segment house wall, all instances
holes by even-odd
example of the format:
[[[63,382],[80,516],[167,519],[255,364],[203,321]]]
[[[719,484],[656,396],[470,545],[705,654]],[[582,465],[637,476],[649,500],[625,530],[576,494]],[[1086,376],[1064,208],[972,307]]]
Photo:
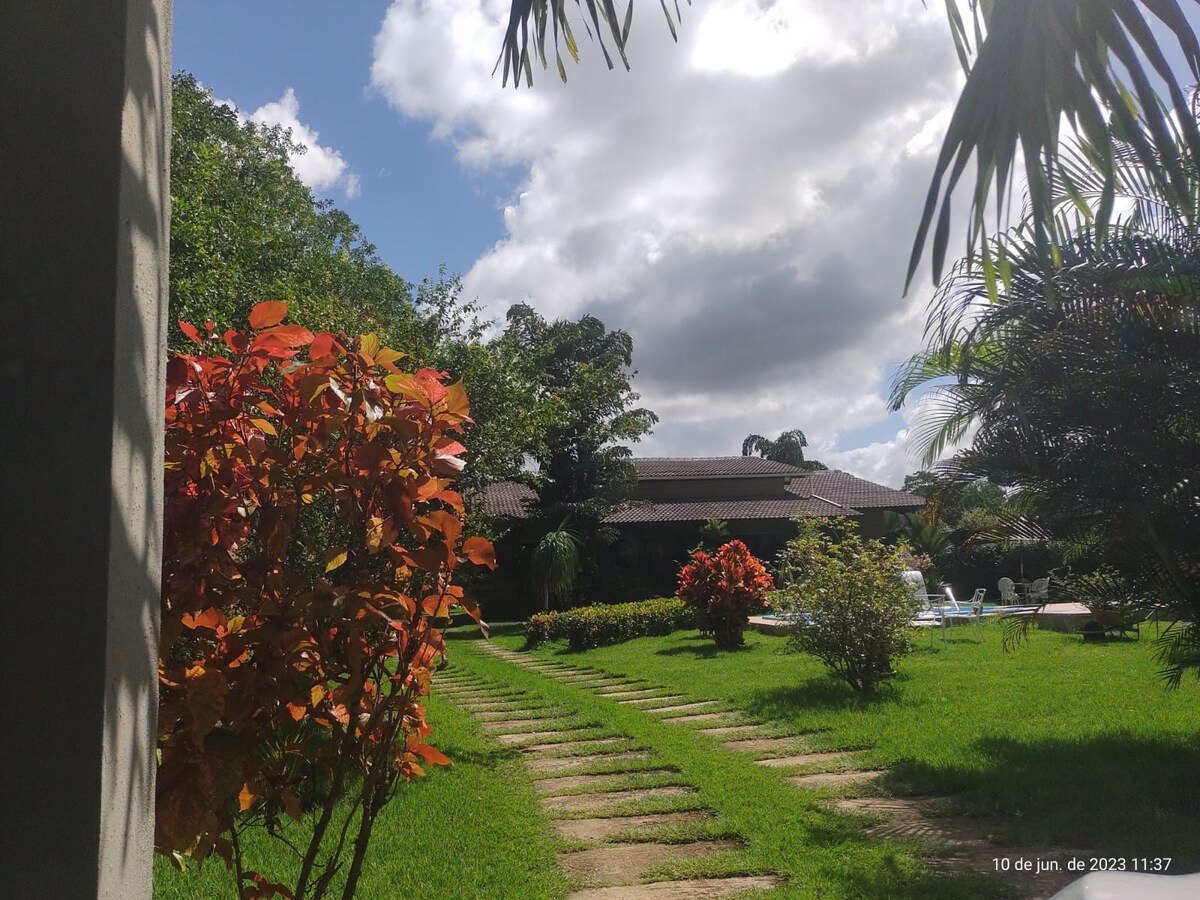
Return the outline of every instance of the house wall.
[[[640,480],[634,490],[634,499],[661,500],[743,499],[778,497],[786,494],[786,478],[780,477],[689,479],[660,479]]]

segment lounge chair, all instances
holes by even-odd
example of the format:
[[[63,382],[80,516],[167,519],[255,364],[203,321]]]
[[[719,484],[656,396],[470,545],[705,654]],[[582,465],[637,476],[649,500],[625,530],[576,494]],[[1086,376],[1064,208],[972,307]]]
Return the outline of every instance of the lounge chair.
[[[940,627],[943,631],[943,638],[946,622],[940,608],[935,609],[932,601],[938,598],[938,595],[932,595],[927,592],[923,574],[916,570],[902,572],[902,577],[918,604],[918,611],[909,622],[912,627],[929,628]],[[931,646],[933,639],[933,633],[931,629],[930,634]]]

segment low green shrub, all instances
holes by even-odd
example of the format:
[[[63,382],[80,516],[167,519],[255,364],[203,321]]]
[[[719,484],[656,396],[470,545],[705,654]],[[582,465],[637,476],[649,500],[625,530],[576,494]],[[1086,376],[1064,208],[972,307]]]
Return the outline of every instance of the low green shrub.
[[[909,622],[914,612],[914,599],[900,577],[902,563],[900,552],[877,541],[862,541],[855,523],[849,520],[826,532],[812,523],[802,523],[789,550],[804,575],[787,589],[789,598],[780,605],[796,619],[791,644],[793,648],[816,656],[857,692],[869,693],[892,672],[892,661],[911,649]]]
[[[581,607],[564,611],[535,614],[527,621],[525,627],[526,646],[534,647],[547,641],[566,639],[571,650],[579,650],[621,643],[638,637],[666,635],[677,629],[695,627],[694,614],[685,602],[676,598],[657,598],[639,602]]]

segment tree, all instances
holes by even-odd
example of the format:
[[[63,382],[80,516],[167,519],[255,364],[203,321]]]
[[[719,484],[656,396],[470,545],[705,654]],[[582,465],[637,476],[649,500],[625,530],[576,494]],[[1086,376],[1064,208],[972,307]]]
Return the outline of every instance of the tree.
[[[576,586],[579,574],[581,544],[578,536],[563,524],[559,528],[544,535],[535,548],[532,556],[530,577],[534,587],[543,597],[543,612],[549,612],[552,598],[558,603],[569,597]]]
[[[232,108],[220,103],[188,73],[178,73],[173,80],[172,111],[170,290],[170,346],[182,350],[190,344],[174,322],[244,322],[251,306],[266,299],[288,302],[291,319],[311,329],[380,334],[382,339],[421,355],[431,346],[418,343],[417,311],[408,284],[387,267],[350,217],[326,201],[317,201],[291,168],[288,155],[302,149],[285,129],[242,122]]]
[[[233,870],[239,898],[321,898],[338,888],[343,900],[353,897],[377,816],[401,782],[423,775],[422,765],[447,765],[449,760],[425,741],[430,733],[421,701],[445,649],[441,633],[456,606],[478,617],[477,607],[452,580],[463,562],[495,566],[491,545],[480,537],[463,538],[462,497],[451,487],[465,449],[455,438],[470,417],[464,390],[429,368],[406,374],[394,364],[404,355],[384,347],[372,333],[354,339],[284,323],[287,304],[269,300],[251,307],[249,332],[179,324],[194,352],[172,352],[167,371],[164,533],[155,836],[156,849],[180,862],[216,854]],[[260,871],[247,856],[242,837],[259,826],[296,853],[296,876],[289,889]],[[311,826],[288,835],[289,819]]]
[[[795,466],[807,470],[827,470],[826,466],[817,460],[805,460],[804,449],[807,445],[807,438],[800,429],[783,432],[775,441],[757,434],[748,435],[742,443],[742,456],[750,456],[756,454],[766,459]]]
[[[506,328],[495,344],[498,353],[519,360],[521,367],[535,379],[534,402],[543,430],[526,452],[537,465],[538,500],[531,517],[506,537],[503,555],[510,560],[529,559],[534,546],[560,522],[569,519],[580,542],[581,589],[600,590],[600,558],[604,547],[616,539],[615,531],[603,525],[604,518],[628,494],[636,480],[626,442],[640,439],[658,419],[650,410],[633,406],[640,397],[632,388],[632,338],[622,330],[609,330],[595,317],[548,322],[530,306],[521,303],[508,310]]]
[[[998,512],[1004,506],[1005,498],[1003,490],[985,479],[962,482],[940,476],[935,472],[929,469],[905,476],[902,490],[924,498],[929,501],[927,508],[933,508],[933,518],[952,530],[959,528],[965,517]]]
[[[930,302],[927,350],[913,357],[893,382],[893,408],[913,391],[932,382],[913,434],[925,445],[927,460],[976,427],[973,443],[938,468],[949,477],[967,481],[983,477],[1009,491],[1009,509],[1035,520],[1078,563],[1110,562],[1136,581],[1147,584],[1194,623],[1200,610],[1200,555],[1191,536],[1200,525],[1200,401],[1194,388],[1200,379],[1200,237],[1187,212],[1149,176],[1132,145],[1119,153],[1117,175],[1110,185],[1105,173],[1089,168],[1092,153],[1085,146],[1067,154],[1061,173],[1046,173],[1060,217],[1071,225],[1073,237],[1060,248],[1058,263],[1047,271],[1033,227],[1024,222],[1005,236],[1007,267],[1002,283],[991,284],[977,261],[960,263]],[[1168,678],[1176,684],[1188,668],[1200,675],[1200,631],[1194,624],[1174,629],[1162,650]],[[1106,227],[1088,213],[1090,202],[1103,203],[1111,190],[1128,212]],[[1200,191],[1200,172],[1189,162],[1190,191]]]
[[[969,258],[980,249],[979,264],[992,282],[998,277],[998,256],[984,239],[988,206],[1005,207],[1019,159],[1029,176],[1033,244],[1042,263],[1052,261],[1055,247],[1067,238],[1055,217],[1052,192],[1043,173],[1055,170],[1061,151],[1060,123],[1068,121],[1091,142],[1097,168],[1111,186],[1124,136],[1145,170],[1146,177],[1181,209],[1187,222],[1197,223],[1197,198],[1187,191],[1186,167],[1200,162],[1200,135],[1183,89],[1147,21],[1151,17],[1176,41],[1194,80],[1200,80],[1200,44],[1179,0],[996,0],[970,3],[964,17],[961,0],[944,0],[952,36],[966,79],[941,149],[915,239],[908,276],[910,284],[933,228],[931,251],[934,281],[940,281],[949,241],[950,199],[973,155],[977,166],[969,216]],[[560,79],[568,77],[559,51],[560,39],[576,62],[579,56],[566,0],[514,0],[497,65],[505,84],[511,72],[515,87],[523,74],[531,87],[534,55],[546,69],[549,33]],[[624,66],[630,68],[626,50],[632,18],[632,2],[621,17],[614,3],[576,0],[576,8],[583,10],[610,69],[615,65],[603,38],[606,30]],[[681,17],[679,8],[660,0],[673,37]],[[1114,208],[1110,201],[1094,211],[1098,228],[1103,234]]]

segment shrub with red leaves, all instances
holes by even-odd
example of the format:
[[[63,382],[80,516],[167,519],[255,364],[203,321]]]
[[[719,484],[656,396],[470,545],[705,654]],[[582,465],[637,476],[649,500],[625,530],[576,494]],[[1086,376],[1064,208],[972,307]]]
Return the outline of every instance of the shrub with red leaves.
[[[677,594],[695,610],[700,631],[712,635],[718,647],[730,648],[742,645],[749,617],[769,609],[767,593],[774,588],[773,579],[762,564],[741,541],[734,540],[723,545],[711,554],[702,550],[694,552],[689,563],[680,570]]]

